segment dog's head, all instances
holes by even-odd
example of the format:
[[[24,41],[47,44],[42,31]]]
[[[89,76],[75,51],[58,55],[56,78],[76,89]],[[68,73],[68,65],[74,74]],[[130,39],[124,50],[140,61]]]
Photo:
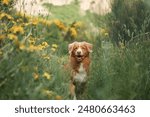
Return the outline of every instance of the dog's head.
[[[78,62],[81,62],[84,58],[89,56],[89,53],[93,52],[92,51],[92,44],[88,43],[84,41],[85,42],[74,42],[70,44],[69,44],[68,48],[70,56],[75,57]]]

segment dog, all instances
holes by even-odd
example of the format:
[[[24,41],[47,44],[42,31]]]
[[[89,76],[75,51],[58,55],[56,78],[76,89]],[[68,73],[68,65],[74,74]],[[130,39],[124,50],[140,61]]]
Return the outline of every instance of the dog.
[[[80,98],[84,91],[86,86],[86,83],[88,79],[88,77],[87,77],[89,73],[90,61],[90,56],[89,56],[92,51],[93,45],[84,41],[85,42],[74,42],[68,45],[69,57],[70,66],[71,70],[71,74],[70,89],[70,93],[71,97],[75,100]]]

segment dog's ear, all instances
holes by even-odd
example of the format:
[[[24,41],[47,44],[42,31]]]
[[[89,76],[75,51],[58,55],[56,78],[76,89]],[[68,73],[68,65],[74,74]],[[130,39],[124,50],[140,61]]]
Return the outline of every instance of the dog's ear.
[[[69,43],[68,48],[68,49],[70,56],[73,50],[73,48],[76,42],[74,42],[70,44]]]
[[[91,50],[93,49],[93,45],[89,43],[85,42],[83,42],[86,46],[88,50],[90,53],[94,51]]]

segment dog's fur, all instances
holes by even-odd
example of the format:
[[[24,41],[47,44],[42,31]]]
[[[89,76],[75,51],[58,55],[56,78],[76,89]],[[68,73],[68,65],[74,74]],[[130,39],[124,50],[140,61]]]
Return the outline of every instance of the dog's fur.
[[[92,44],[85,42],[74,42],[70,44],[69,44],[68,48],[69,52],[69,56],[71,71],[71,76],[70,91],[71,95],[73,98],[74,99],[80,99],[81,94],[83,94],[87,80],[87,76],[89,71],[90,59],[89,55],[92,51]]]

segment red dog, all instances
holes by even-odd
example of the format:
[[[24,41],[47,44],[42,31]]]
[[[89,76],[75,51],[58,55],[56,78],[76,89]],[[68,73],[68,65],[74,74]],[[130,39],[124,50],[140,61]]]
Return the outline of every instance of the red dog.
[[[70,65],[72,72],[71,82],[70,87],[71,97],[72,95],[73,99],[78,99],[81,94],[83,94],[85,86],[87,80],[87,76],[89,71],[90,60],[89,55],[92,51],[92,44],[85,42],[75,42],[70,44],[69,44],[68,48],[70,57]]]

